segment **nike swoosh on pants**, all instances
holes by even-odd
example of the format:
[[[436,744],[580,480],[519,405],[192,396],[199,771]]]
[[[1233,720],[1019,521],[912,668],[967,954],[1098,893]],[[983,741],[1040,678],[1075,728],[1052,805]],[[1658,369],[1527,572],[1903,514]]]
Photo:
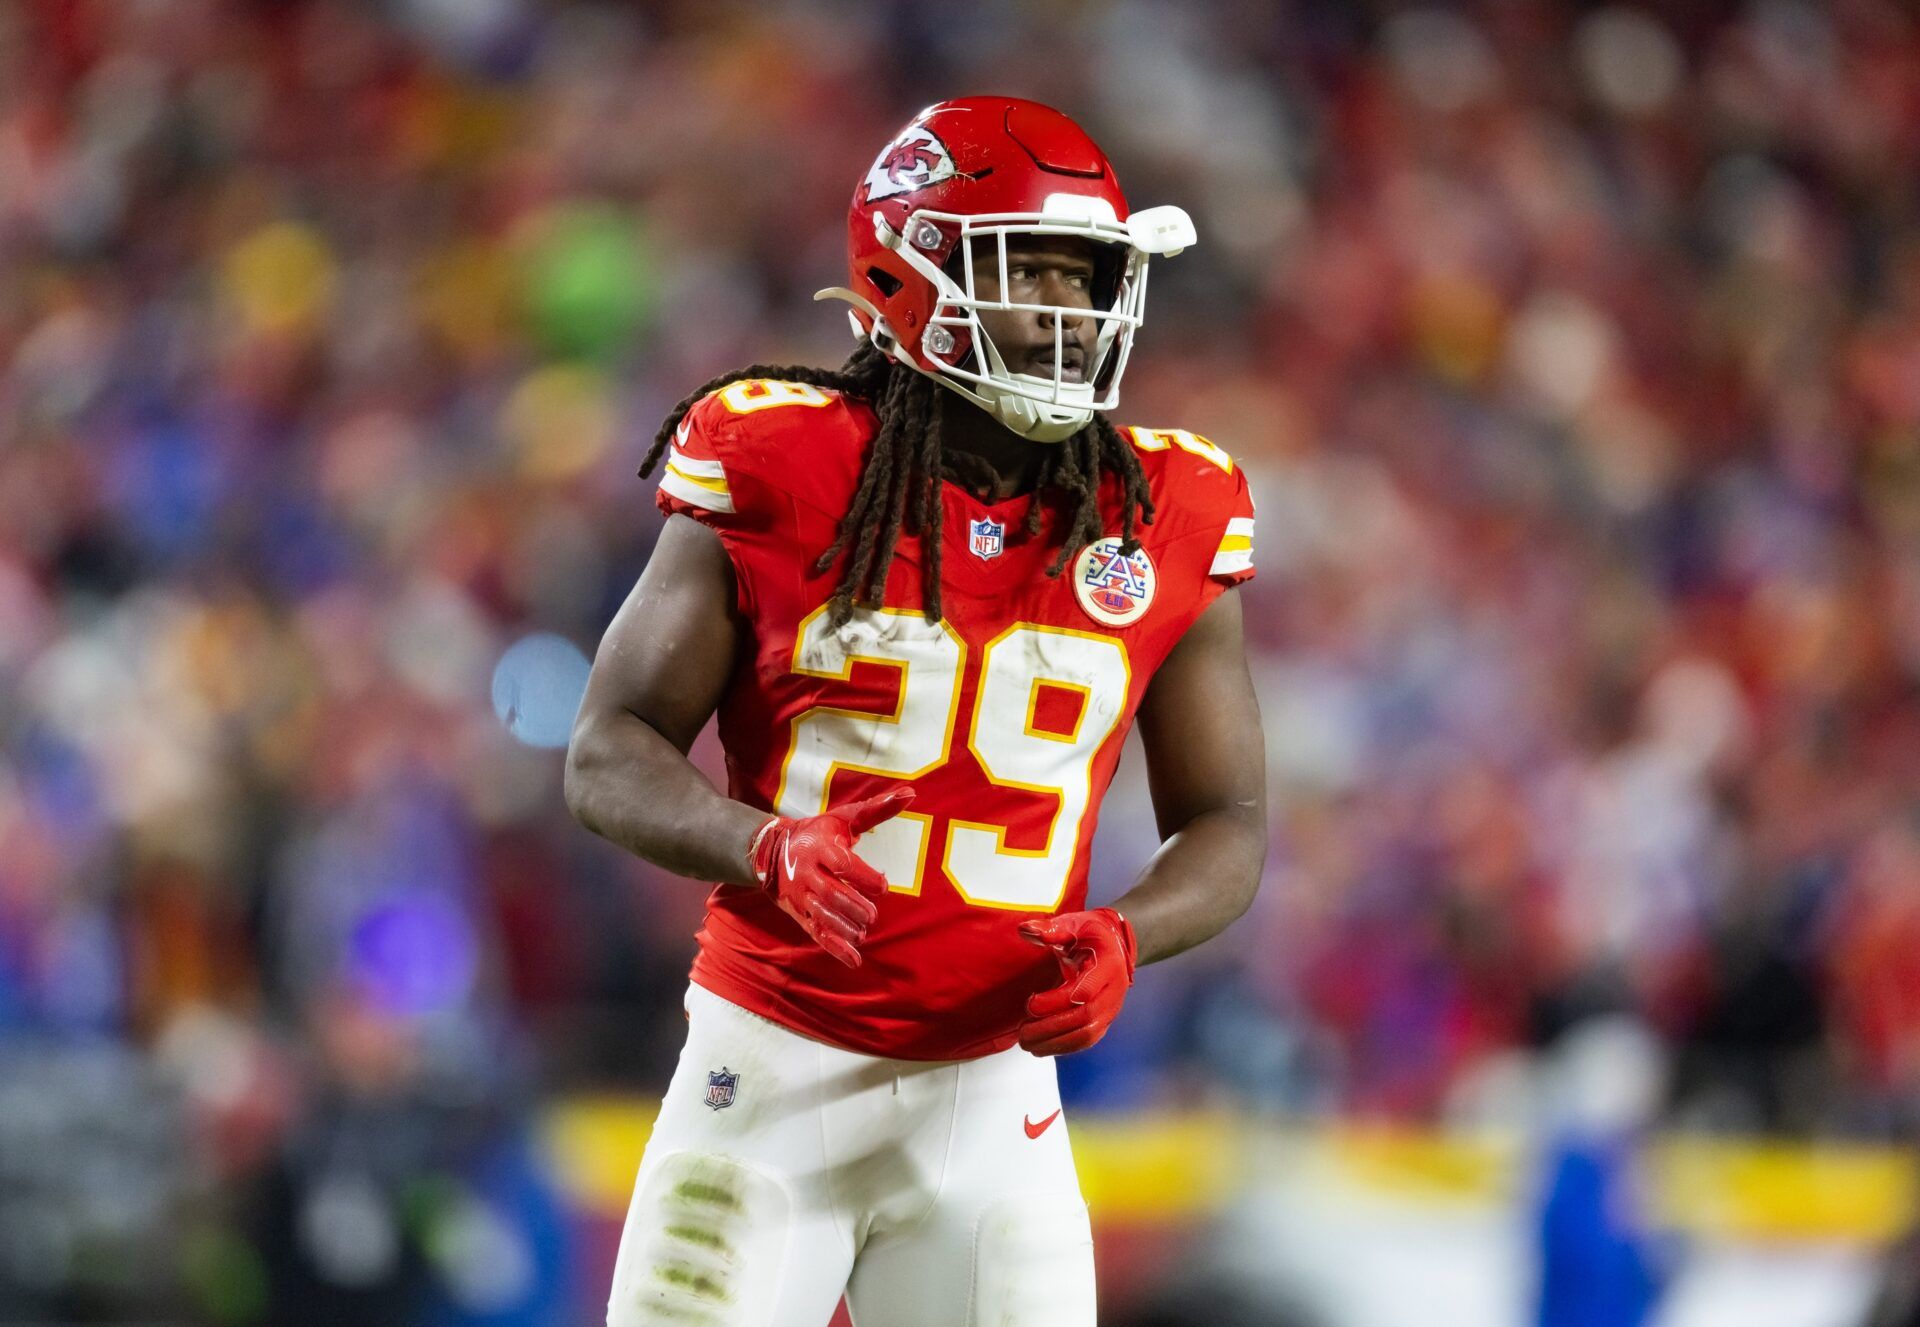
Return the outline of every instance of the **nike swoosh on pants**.
[[[1060,1109],[1057,1109],[1036,1125],[1027,1117],[1023,1116],[1023,1123],[1027,1136],[1031,1139],[1037,1139],[1054,1121],[1061,1113]]]

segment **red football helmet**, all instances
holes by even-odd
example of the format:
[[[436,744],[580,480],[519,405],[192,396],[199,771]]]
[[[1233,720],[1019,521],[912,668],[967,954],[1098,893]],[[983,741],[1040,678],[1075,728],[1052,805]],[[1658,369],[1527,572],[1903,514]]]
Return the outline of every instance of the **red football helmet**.
[[[855,330],[896,361],[933,378],[989,411],[1010,429],[1035,441],[1060,441],[1118,402],[1118,386],[1143,312],[1149,255],[1175,255],[1196,239],[1185,211],[1168,205],[1131,213],[1106,156],[1070,118],[1039,103],[1004,97],[971,97],[939,103],[921,112],[886,147],[856,189],[849,216],[850,288],[823,289],[815,298],[842,298],[854,307]],[[1008,234],[1074,236],[1092,240],[1104,255],[1092,310],[1006,301]],[[1052,378],[1010,372],[976,314],[981,309],[1052,312],[1056,343]],[[1067,381],[1061,315],[1096,319],[1096,339],[1083,382]],[[1003,299],[977,299],[970,256],[974,237],[997,238]]]

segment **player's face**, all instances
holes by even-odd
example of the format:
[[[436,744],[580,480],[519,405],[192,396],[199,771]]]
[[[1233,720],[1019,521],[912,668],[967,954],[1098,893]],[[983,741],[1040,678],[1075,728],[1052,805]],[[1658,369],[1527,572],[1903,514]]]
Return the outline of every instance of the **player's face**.
[[[1013,302],[1092,309],[1096,278],[1095,247],[1091,241],[1069,236],[1009,237],[1007,243],[1007,280],[1003,297]],[[977,310],[981,325],[993,341],[1010,371],[1051,379],[1055,374],[1055,314],[1027,310]],[[1097,319],[1066,316],[1061,331],[1062,380],[1084,382],[1097,332]],[[983,300],[1003,299],[997,239],[975,240],[972,259],[976,295]]]

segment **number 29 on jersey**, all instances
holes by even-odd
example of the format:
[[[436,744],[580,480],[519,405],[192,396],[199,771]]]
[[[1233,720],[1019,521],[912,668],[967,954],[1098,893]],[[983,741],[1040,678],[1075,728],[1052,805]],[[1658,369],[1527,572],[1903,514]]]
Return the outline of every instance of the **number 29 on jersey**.
[[[941,868],[967,903],[984,907],[1051,912],[1066,892],[1091,802],[1093,761],[1125,711],[1131,669],[1124,646],[1115,638],[1059,627],[1016,622],[981,648],[971,713],[960,713],[969,648],[946,623],[928,621],[918,610],[858,609],[843,627],[830,630],[824,605],[800,623],[791,667],[804,676],[850,683],[856,662],[897,671],[897,698],[891,713],[818,704],[793,720],[774,810],[798,818],[824,812],[835,772],[846,770],[911,781],[945,766],[957,740],[965,743],[990,783],[1053,801],[1041,847],[1009,847],[1007,825],[950,816]],[[901,891],[917,895],[923,887],[935,816],[910,810],[863,836],[858,851]]]

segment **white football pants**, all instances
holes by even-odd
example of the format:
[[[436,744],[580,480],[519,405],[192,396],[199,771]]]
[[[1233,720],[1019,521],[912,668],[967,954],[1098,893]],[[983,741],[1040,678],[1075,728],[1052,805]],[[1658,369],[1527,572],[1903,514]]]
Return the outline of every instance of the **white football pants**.
[[[1092,1327],[1095,1307],[1091,1233],[1068,1144],[1053,1063],[1015,1049],[964,1062],[926,1062],[877,1058],[811,1040],[692,985],[687,996],[689,1035],[644,1156],[618,1254],[608,1312],[608,1327],[826,1327],[843,1291],[856,1327]]]

